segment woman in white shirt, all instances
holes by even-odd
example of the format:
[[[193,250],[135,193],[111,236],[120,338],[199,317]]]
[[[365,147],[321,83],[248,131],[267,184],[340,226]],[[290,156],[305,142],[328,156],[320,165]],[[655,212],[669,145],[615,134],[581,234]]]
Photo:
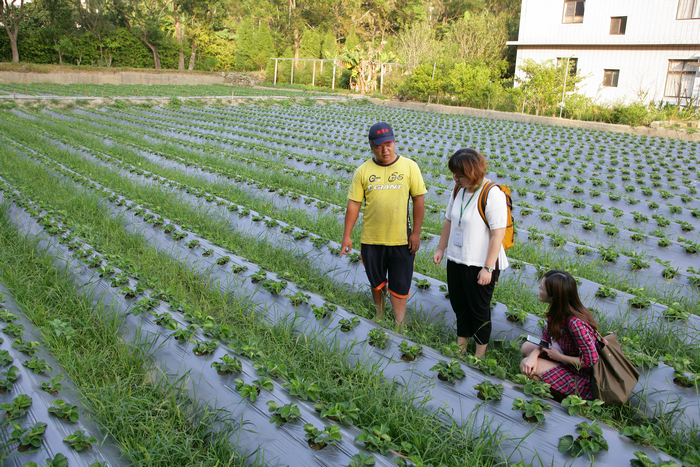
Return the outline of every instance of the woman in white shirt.
[[[484,186],[489,180],[485,178],[487,165],[483,155],[474,149],[460,149],[449,159],[448,166],[457,185],[446,210],[445,221],[438,247],[433,257],[434,264],[440,264],[443,258],[447,258],[447,281],[451,305],[456,315],[458,343],[464,353],[469,338],[474,336],[476,343],[475,356],[480,357],[485,354],[491,331],[490,303],[500,272],[509,266],[502,244],[507,226],[507,208],[505,194],[495,186],[488,191],[485,211],[486,223],[478,211],[478,201]]]

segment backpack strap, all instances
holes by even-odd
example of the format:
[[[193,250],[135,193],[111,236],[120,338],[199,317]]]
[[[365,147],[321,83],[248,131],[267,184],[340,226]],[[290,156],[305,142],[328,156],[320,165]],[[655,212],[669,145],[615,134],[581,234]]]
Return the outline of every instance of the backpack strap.
[[[487,220],[485,216],[485,212],[488,195],[491,189],[497,185],[494,181],[486,180],[479,197],[477,207],[478,205],[478,211],[482,219],[490,230],[490,227]]]

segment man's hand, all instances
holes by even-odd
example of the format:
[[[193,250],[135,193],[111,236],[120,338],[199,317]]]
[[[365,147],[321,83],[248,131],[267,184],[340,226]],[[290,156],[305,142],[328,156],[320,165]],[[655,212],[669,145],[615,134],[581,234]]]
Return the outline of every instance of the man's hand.
[[[344,236],[342,241],[340,251],[341,249],[340,256],[338,257],[342,258],[344,254],[349,254],[352,250],[352,241],[350,237],[348,236]]]
[[[420,246],[420,232],[413,232],[409,237],[408,242],[409,252],[413,254],[414,254],[419,250]]]

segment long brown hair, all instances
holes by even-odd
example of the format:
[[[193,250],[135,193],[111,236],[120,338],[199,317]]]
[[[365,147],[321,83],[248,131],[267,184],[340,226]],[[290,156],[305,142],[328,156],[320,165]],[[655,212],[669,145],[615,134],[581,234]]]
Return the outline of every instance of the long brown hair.
[[[594,318],[590,312],[581,302],[578,294],[576,280],[568,272],[556,270],[551,270],[544,275],[544,280],[545,290],[552,300],[546,315],[548,319],[548,335],[555,341],[560,338],[562,322],[572,317],[575,317],[590,325],[595,332],[597,332],[597,325]]]

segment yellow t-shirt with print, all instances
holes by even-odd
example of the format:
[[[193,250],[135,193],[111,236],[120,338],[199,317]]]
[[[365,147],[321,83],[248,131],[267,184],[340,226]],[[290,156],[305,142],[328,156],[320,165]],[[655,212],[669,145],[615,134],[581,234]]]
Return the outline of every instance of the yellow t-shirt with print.
[[[355,171],[348,195],[349,199],[358,202],[365,200],[363,227],[361,239],[362,244],[384,245],[391,246],[408,244],[408,230],[411,218],[408,211],[410,198],[422,195],[427,192],[419,166],[413,161],[404,157],[398,156],[394,162],[386,166],[379,165],[372,159],[365,162]]]

